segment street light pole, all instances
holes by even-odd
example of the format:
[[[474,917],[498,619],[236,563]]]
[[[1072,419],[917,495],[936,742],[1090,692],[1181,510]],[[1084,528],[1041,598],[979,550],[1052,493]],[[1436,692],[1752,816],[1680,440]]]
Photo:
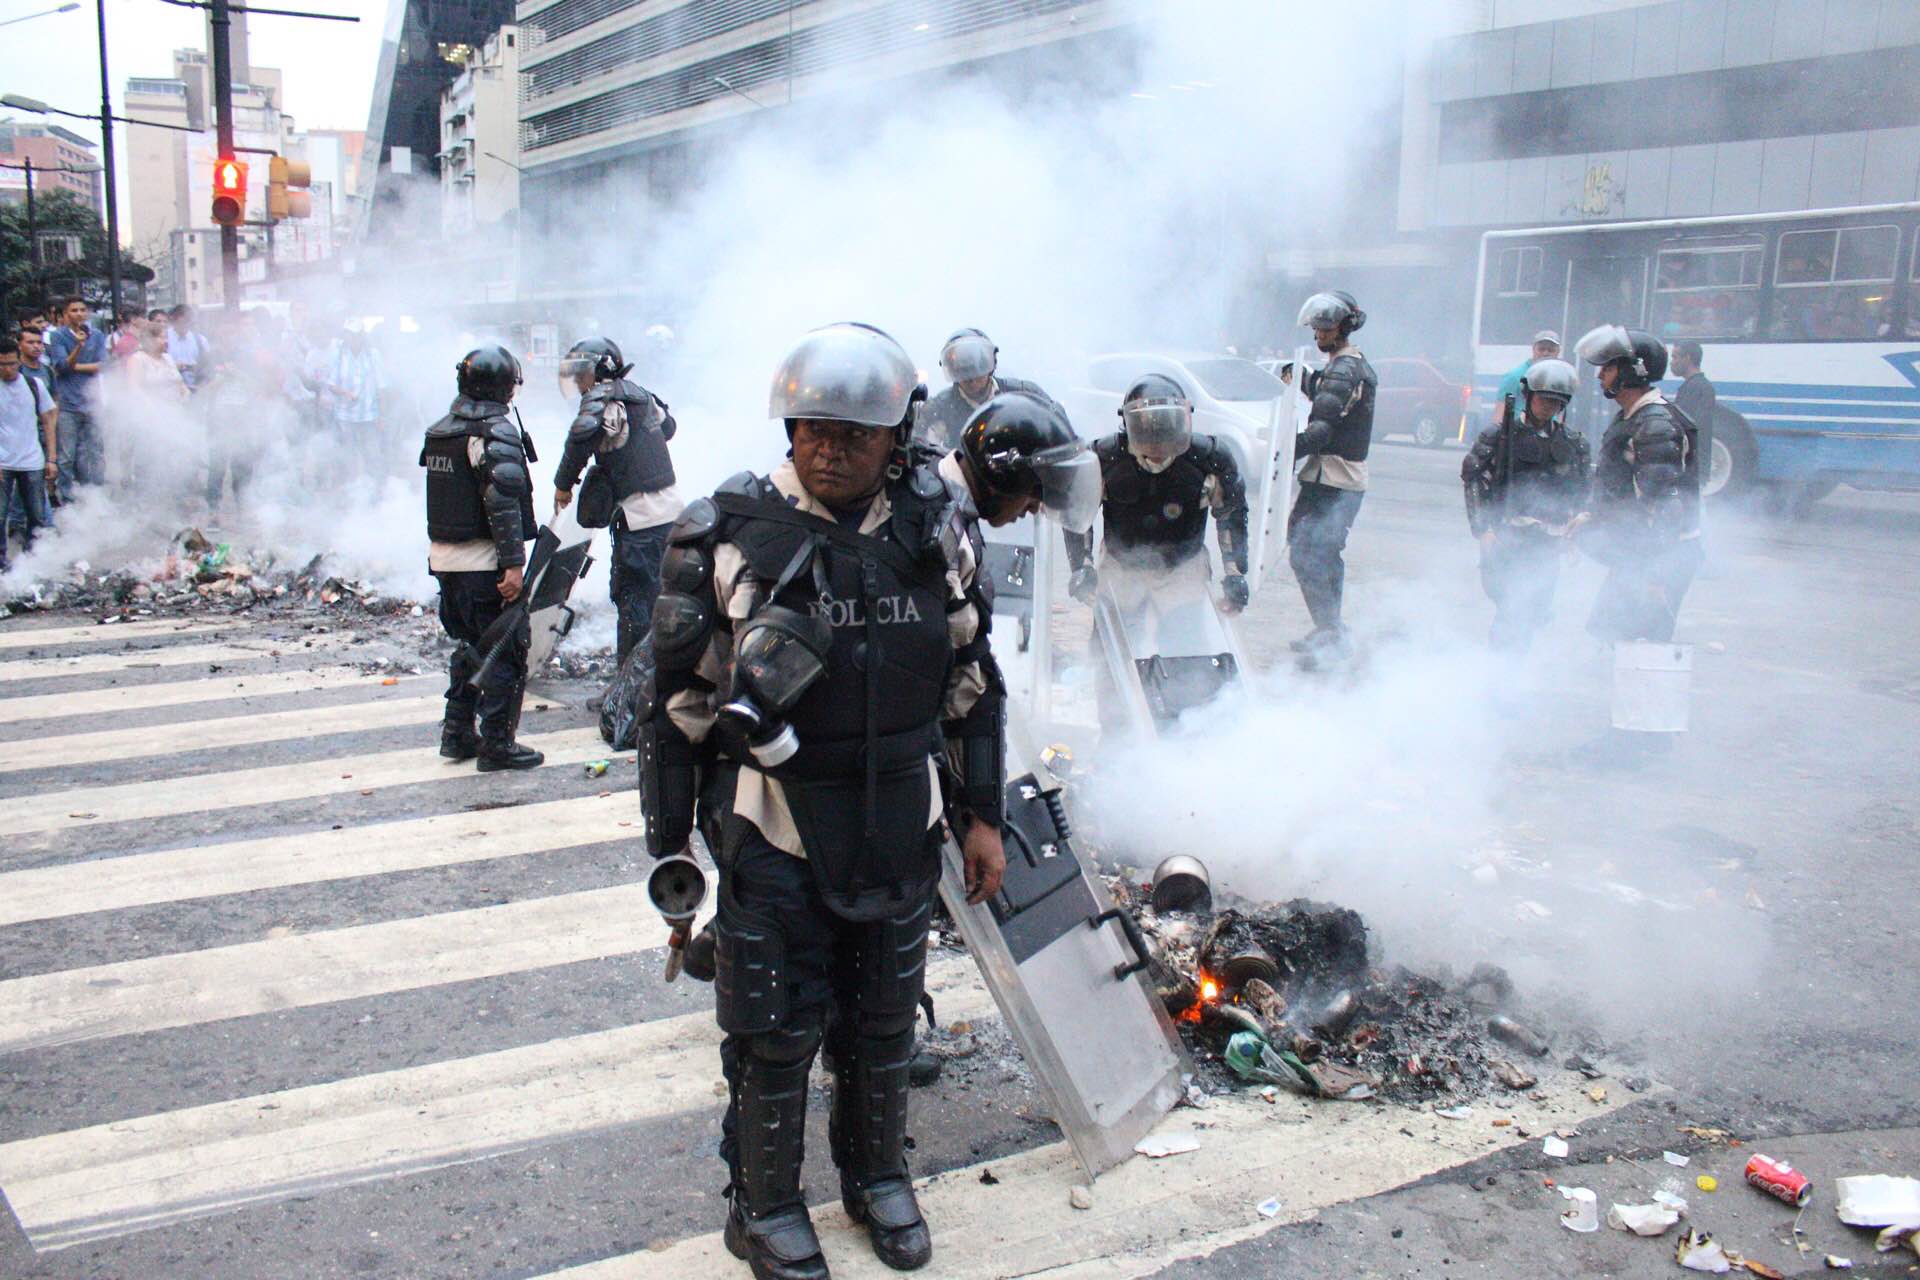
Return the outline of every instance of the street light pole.
[[[117,203],[117,188],[105,15],[105,0],[96,0],[101,88],[101,107],[100,118],[105,194],[105,215],[111,310],[111,323],[117,323],[121,310],[121,273]]]
[[[37,235],[37,222],[34,191],[34,166],[30,157],[25,157],[23,165],[25,176],[25,200],[29,241],[29,259],[33,306],[44,308],[45,300],[42,295],[41,280],[41,258]]]

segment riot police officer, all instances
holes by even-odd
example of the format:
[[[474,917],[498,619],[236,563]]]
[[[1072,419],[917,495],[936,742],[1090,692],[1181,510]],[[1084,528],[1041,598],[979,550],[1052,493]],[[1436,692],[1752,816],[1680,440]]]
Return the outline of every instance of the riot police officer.
[[[1550,618],[1564,531],[1586,506],[1591,458],[1585,438],[1567,428],[1563,415],[1575,392],[1576,374],[1572,366],[1558,359],[1541,359],[1524,371],[1516,397],[1522,404],[1504,403],[1497,424],[1479,434],[1461,469],[1469,527],[1479,542],[1482,585],[1496,607],[1489,642],[1496,649],[1524,651]]]
[[[1045,399],[1049,398],[1036,384],[997,373],[998,350],[990,338],[977,328],[962,328],[951,335],[943,345],[939,362],[951,385],[919,406],[915,429],[916,440],[942,454],[958,444],[960,432],[976,412],[1002,391],[1019,391]]]
[[[995,892],[1005,865],[1000,840],[1005,698],[987,650],[988,614],[975,582],[979,551],[962,493],[907,453],[915,405],[925,396],[912,361],[893,338],[867,325],[837,324],[807,334],[776,372],[769,415],[786,423],[791,459],[765,476],[743,473],[688,507],[671,534],[651,636],[659,672],[639,738],[639,774],[649,851],[659,857],[685,849],[695,822],[717,838],[716,1007],[730,1097],[721,1146],[729,1171],[726,1245],[762,1280],[807,1280],[828,1275],[800,1187],[809,1066],[824,1042],[833,1068],[830,1142],[848,1215],[867,1226],[877,1256],[897,1270],[924,1266],[932,1251],[905,1162],[909,1066],[944,829],[959,836],[971,901]]]
[[[1590,519],[1580,521],[1579,545],[1609,569],[1588,622],[1588,630],[1603,640],[1672,640],[1679,608],[1702,561],[1699,514],[1699,462],[1694,428],[1667,403],[1657,386],[1668,366],[1666,348],[1648,332],[1605,324],[1587,333],[1575,347],[1581,359],[1597,367],[1602,393],[1620,407],[1598,444]]]
[[[1313,294],[1302,307],[1297,322],[1312,329],[1316,347],[1330,358],[1324,369],[1308,375],[1303,387],[1311,402],[1308,426],[1296,437],[1295,457],[1303,462],[1298,473],[1298,493],[1288,521],[1289,559],[1313,623],[1313,630],[1292,647],[1310,658],[1343,652],[1347,644],[1342,616],[1345,570],[1343,550],[1367,488],[1367,469],[1377,385],[1374,369],[1350,339],[1367,318],[1351,294],[1337,291]]]
[[[1105,560],[1124,570],[1159,572],[1181,568],[1197,560],[1205,571],[1203,540],[1209,512],[1213,515],[1224,571],[1221,586],[1224,608],[1236,614],[1248,604],[1248,510],[1245,487],[1237,462],[1228,448],[1213,437],[1192,431],[1192,403],[1179,383],[1166,375],[1148,374],[1128,391],[1119,410],[1123,430],[1093,444],[1101,481]],[[1066,545],[1072,572],[1070,592],[1089,604],[1098,591],[1098,571],[1093,563],[1091,534],[1067,531]]]
[[[580,395],[577,414],[571,425],[555,479],[555,511],[566,508],[590,461],[593,467],[584,483],[605,485],[615,509],[611,523],[613,549],[609,592],[618,613],[617,656],[622,662],[647,631],[659,589],[659,568],[671,526],[683,507],[668,446],[678,426],[664,401],[626,377],[633,367],[623,360],[619,347],[608,338],[588,338],[574,344],[559,365],[562,390]]]
[[[418,463],[426,469],[426,513],[430,540],[429,568],[440,585],[439,619],[456,646],[451,658],[440,754],[456,761],[478,757],[478,770],[531,769],[542,763],[542,753],[514,742],[525,684],[528,624],[523,611],[509,611],[522,592],[526,541],[536,529],[529,464],[536,459],[530,440],[508,411],[522,375],[518,360],[504,348],[489,345],[470,352],[456,365],[458,393],[447,415],[428,428]],[[485,656],[498,649],[476,689],[471,683]]]

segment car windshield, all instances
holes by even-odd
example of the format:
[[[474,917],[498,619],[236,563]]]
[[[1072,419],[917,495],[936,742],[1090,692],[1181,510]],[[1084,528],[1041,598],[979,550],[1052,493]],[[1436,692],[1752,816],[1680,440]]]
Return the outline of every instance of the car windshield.
[[[1188,362],[1186,367],[1209,395],[1222,401],[1262,401],[1274,399],[1286,394],[1286,387],[1279,379],[1247,360],[1234,357]]]

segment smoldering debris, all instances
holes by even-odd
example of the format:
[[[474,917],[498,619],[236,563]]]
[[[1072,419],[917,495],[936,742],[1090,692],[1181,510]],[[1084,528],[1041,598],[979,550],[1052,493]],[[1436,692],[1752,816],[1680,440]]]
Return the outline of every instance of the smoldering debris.
[[[1525,1064],[1551,1048],[1551,1041],[1525,1018],[1512,982],[1496,967],[1482,964],[1460,981],[1372,962],[1368,927],[1357,911],[1311,900],[1253,903],[1216,892],[1216,910],[1158,910],[1152,905],[1151,886],[1111,875],[1108,889],[1134,914],[1154,950],[1150,973],[1157,993],[1180,1030],[1206,1089],[1217,1092],[1267,1080],[1323,1097],[1453,1105],[1479,1096],[1523,1093],[1537,1085],[1539,1076]],[[1253,1031],[1272,1052],[1266,1062],[1279,1078],[1248,1069],[1252,1043],[1235,1037]]]

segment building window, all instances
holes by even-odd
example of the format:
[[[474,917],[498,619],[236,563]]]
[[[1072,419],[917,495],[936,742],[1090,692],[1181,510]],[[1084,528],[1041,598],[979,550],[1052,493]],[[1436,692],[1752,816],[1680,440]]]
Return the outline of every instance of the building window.
[[[1662,247],[1657,254],[1652,319],[1653,332],[1664,339],[1689,338],[1735,339],[1755,337],[1758,327],[1765,241],[1744,238],[1674,242]]]
[[[1502,297],[1533,296],[1539,292],[1543,255],[1543,249],[1538,246],[1520,246],[1501,249],[1496,263],[1493,283],[1496,295]]]
[[[1786,232],[1780,236],[1776,259],[1774,300],[1770,326],[1771,337],[1792,341],[1870,338],[1885,335],[1899,244],[1899,229],[1892,224]]]

